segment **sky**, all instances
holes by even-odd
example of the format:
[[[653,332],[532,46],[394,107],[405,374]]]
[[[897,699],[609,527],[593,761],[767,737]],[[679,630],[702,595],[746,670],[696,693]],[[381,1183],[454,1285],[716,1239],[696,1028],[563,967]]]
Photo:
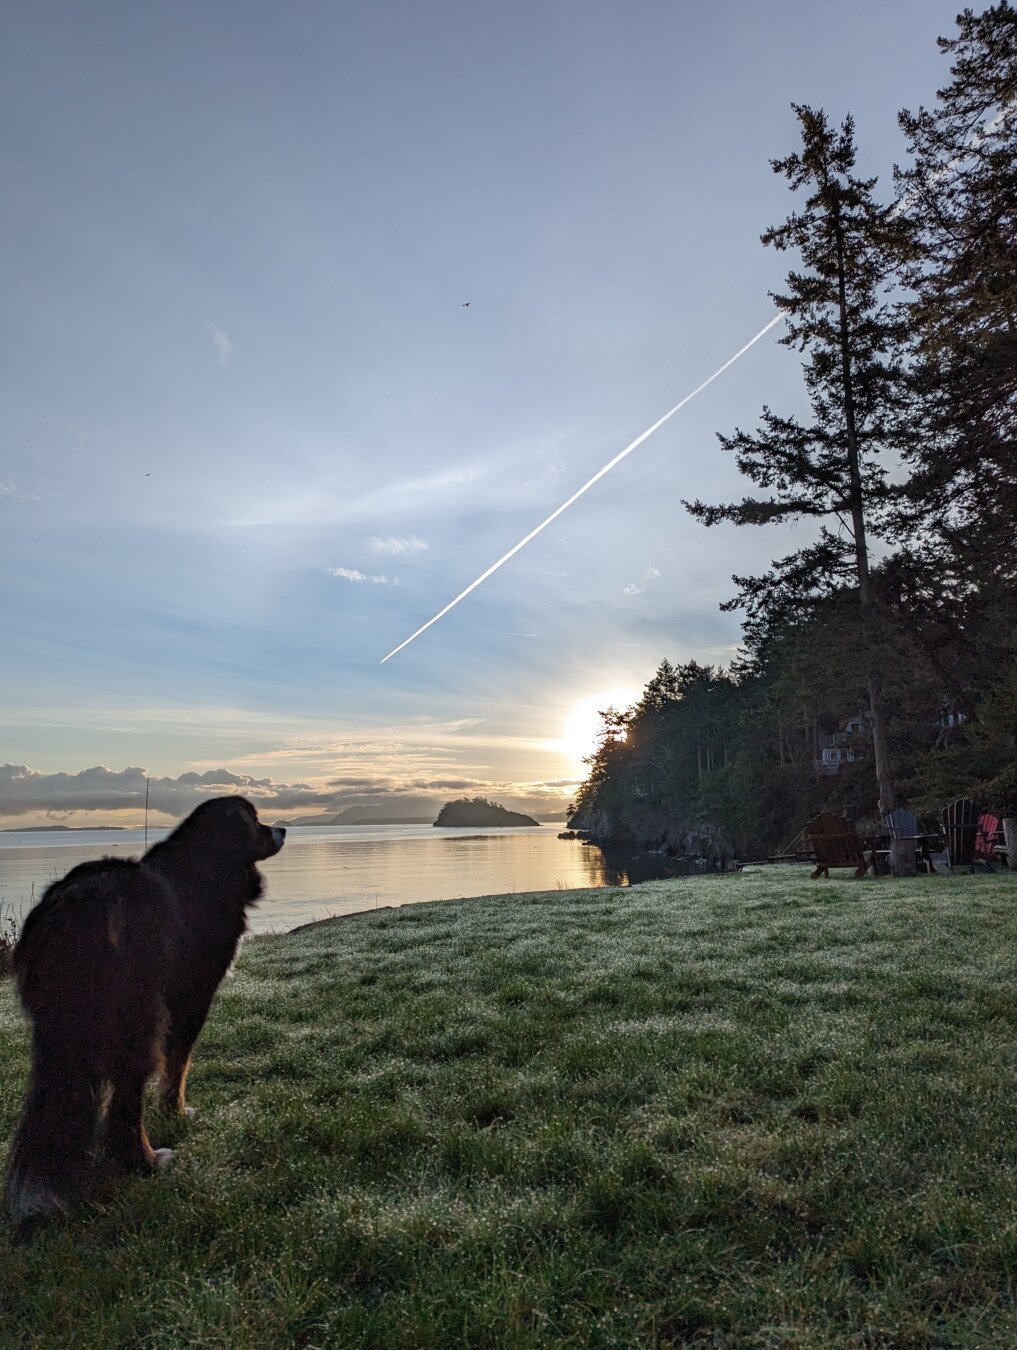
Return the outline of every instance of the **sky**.
[[[705,529],[684,512],[680,499],[729,500],[746,490],[715,434],[754,426],[764,402],[783,414],[805,410],[799,362],[773,331],[455,608],[383,665],[390,653],[764,326],[790,260],[758,242],[795,204],[768,161],[797,147],[792,101],[856,118],[860,168],[890,197],[892,164],[906,158],[896,112],[932,102],[948,71],[934,39],[953,32],[957,0],[715,0],[709,7],[664,0],[303,0],[185,0],[169,5],[10,0],[0,21],[0,287],[0,826],[139,821],[148,780],[153,820],[179,818],[206,796],[242,790],[273,820],[357,806],[424,814],[451,797],[481,794],[546,819],[562,812],[582,778],[603,706],[630,704],[663,658],[727,665],[738,649],[739,615],[719,612],[734,573],[752,573],[796,546],[790,530]]]

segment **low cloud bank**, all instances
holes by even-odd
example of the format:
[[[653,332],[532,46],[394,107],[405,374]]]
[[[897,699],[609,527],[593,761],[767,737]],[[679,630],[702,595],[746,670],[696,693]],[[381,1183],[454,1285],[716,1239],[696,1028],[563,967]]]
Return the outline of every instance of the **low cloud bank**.
[[[43,773],[24,765],[0,764],[0,819],[39,816],[60,821],[79,813],[141,811],[145,809],[147,788],[149,811],[181,819],[207,798],[240,792],[269,815],[328,813],[382,799],[386,809],[397,809],[401,799],[413,799],[414,809],[420,809],[420,795],[434,796],[456,793],[492,796],[517,809],[535,811],[560,809],[562,790],[575,786],[566,782],[513,784],[466,778],[415,778],[398,781],[386,777],[352,776],[331,779],[320,785],[301,783],[288,784],[223,768],[185,772],[176,777],[148,775],[144,767],[132,766],[117,771],[98,764],[75,773]]]
[[[132,766],[118,771],[99,765],[73,773],[42,773],[23,765],[5,764],[0,767],[0,816],[18,816],[39,813],[60,816],[86,811],[113,811],[144,808],[148,789],[149,810],[181,818],[207,798],[239,792],[259,804],[271,804],[275,809],[308,808],[330,805],[338,794],[304,784],[286,785],[221,768],[202,772],[186,772],[176,777],[148,776],[142,767]]]

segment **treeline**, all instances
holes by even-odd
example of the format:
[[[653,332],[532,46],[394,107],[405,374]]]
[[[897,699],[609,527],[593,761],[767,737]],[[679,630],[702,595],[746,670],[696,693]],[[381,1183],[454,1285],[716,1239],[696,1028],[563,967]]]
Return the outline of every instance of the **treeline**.
[[[785,320],[784,344],[800,354],[811,417],[786,416],[764,406],[757,429],[721,434],[719,440],[757,492],[731,504],[684,503],[705,526],[798,523],[806,543],[758,577],[734,577],[738,591],[725,607],[744,611],[742,655],[729,671],[663,662],[634,708],[606,711],[603,734],[571,819],[598,837],[690,852],[748,855],[774,852],[819,808],[840,810],[873,827],[896,804],[935,814],[949,796],[970,792],[1007,815],[1017,812],[1017,15],[1006,0],[977,15],[965,9],[953,37],[939,39],[950,73],[932,108],[899,114],[909,156],[886,200],[877,195],[877,179],[858,176],[853,120],[832,127],[822,111],[796,105],[802,144],[772,166],[797,196],[792,214],[762,236],[764,244],[794,255],[784,293],[772,296]]]

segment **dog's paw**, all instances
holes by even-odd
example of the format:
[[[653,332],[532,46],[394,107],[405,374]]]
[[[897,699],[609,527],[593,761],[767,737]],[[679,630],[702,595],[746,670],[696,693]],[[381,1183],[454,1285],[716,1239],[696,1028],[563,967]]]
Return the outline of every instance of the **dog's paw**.
[[[160,1112],[166,1116],[181,1119],[181,1120],[191,1118],[197,1114],[196,1109],[188,1105],[183,1105],[175,1098],[171,1100],[161,1099],[158,1104]]]
[[[153,1162],[156,1169],[161,1170],[167,1166],[173,1158],[174,1154],[174,1150],[166,1148],[153,1149]]]

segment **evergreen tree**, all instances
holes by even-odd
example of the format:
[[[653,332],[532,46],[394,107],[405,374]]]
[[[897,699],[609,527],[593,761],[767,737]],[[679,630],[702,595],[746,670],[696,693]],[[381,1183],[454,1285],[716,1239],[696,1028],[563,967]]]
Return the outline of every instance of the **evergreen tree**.
[[[912,475],[903,492],[899,522],[941,566],[975,579],[983,604],[997,603],[1001,620],[1011,610],[1017,579],[1013,533],[1017,517],[1017,11],[1005,0],[976,15],[968,8],[957,17],[958,35],[938,41],[951,60],[951,81],[939,91],[935,108],[901,112],[899,122],[909,141],[910,167],[896,171],[903,223],[908,227],[907,279],[915,294],[908,313],[915,340],[912,378],[914,441],[904,454]]]
[[[728,607],[745,606],[751,620],[832,592],[850,581],[856,597],[857,639],[862,648],[880,808],[884,813],[894,807],[895,797],[880,677],[881,624],[871,577],[868,544],[888,495],[881,455],[898,440],[901,324],[884,295],[893,278],[890,242],[897,228],[894,213],[876,202],[873,193],[876,180],[856,177],[853,119],[834,130],[823,112],[794,104],[802,135],[802,150],[772,162],[773,170],[786,178],[792,191],[808,193],[802,210],[762,235],[763,244],[798,252],[805,269],[787,274],[787,294],[773,296],[788,321],[783,343],[804,353],[803,373],[814,417],[808,425],[763,408],[762,425],[753,436],[740,430],[720,440],[724,449],[734,452],[739,470],[771,496],[722,505],[683,503],[703,523],[759,524],[808,518],[821,522],[818,541],[779,561],[761,578],[736,578],[742,593]]]

